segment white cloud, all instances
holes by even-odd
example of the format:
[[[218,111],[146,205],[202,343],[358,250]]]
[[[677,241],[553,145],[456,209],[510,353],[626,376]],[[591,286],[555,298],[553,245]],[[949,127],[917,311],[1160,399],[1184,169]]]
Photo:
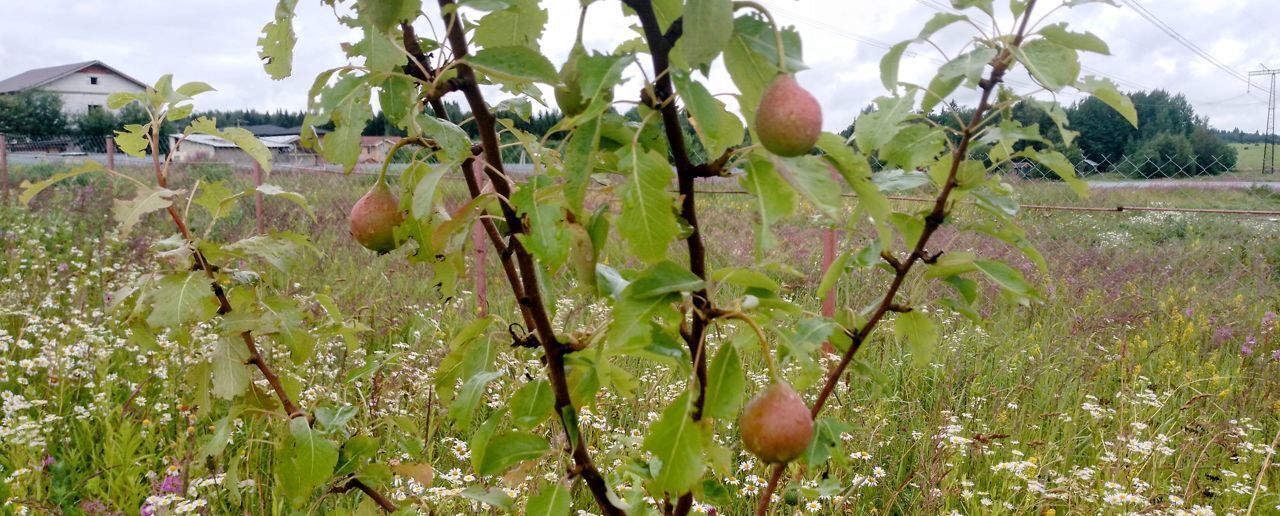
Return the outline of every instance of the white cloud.
[[[260,28],[271,18],[275,3],[267,0],[185,0],[177,3],[154,0],[57,0],[27,1],[7,0],[0,22],[0,77],[30,69],[98,58],[146,82],[171,71],[179,81],[203,80],[220,89],[202,102],[208,108],[302,109],[312,78],[322,70],[346,63],[338,40],[354,40],[353,32],[337,23],[331,11],[315,0],[300,0],[298,22],[299,40],[294,77],[276,83],[265,76],[255,53]],[[883,90],[877,66],[886,44],[912,37],[946,0],[764,0],[783,25],[796,25],[803,37],[808,70],[797,76],[826,107],[828,129],[838,130]],[[1114,56],[1086,56],[1086,73],[1103,73],[1119,80],[1125,88],[1162,88],[1185,94],[1218,127],[1257,130],[1264,124],[1265,94],[1256,90],[1246,95],[1246,84],[1201,59],[1128,7],[1118,9],[1100,5],[1077,9],[1060,17],[1078,30],[1091,30],[1110,43]],[[1280,42],[1268,35],[1270,20],[1280,19],[1280,3],[1273,0],[1138,0],[1146,8],[1235,71],[1244,73],[1266,63],[1280,68]],[[602,0],[593,5],[584,37],[588,47],[603,51],[635,35],[616,0]],[[563,61],[571,45],[577,22],[577,0],[550,0],[551,19],[542,43],[555,62]],[[903,60],[903,79],[925,82],[940,59],[932,48],[918,47],[920,56]],[[972,35],[959,27],[939,35],[940,46],[953,52]],[[734,89],[723,69],[717,66],[708,82],[712,91],[725,92]],[[639,74],[631,73],[631,81],[617,97],[635,99]],[[420,33],[431,34],[426,22],[419,21]],[[1069,102],[1079,97],[1069,94],[1062,99]]]

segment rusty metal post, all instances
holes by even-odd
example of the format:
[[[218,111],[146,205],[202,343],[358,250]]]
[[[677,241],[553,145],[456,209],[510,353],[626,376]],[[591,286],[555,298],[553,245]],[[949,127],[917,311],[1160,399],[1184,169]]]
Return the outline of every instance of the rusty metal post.
[[[107,136],[105,140],[106,164],[106,168],[110,170],[115,170],[115,155],[116,149],[113,137]]]
[[[477,315],[482,317],[487,315],[489,306],[487,295],[488,278],[487,273],[487,263],[488,245],[482,224],[478,220],[472,227],[473,263],[474,287]],[[485,175],[483,171],[483,160],[476,159],[471,169],[465,172],[475,175],[477,184],[485,185]]]
[[[833,227],[828,227],[823,234],[822,276],[825,275],[836,259],[837,230]],[[822,316],[833,319],[836,309],[836,297],[837,285],[833,285],[831,291],[819,293],[823,297],[822,310]],[[835,348],[828,342],[824,342],[822,348],[825,353],[836,353]],[[838,181],[839,177],[837,172],[832,168],[832,177]]]
[[[258,189],[262,184],[262,168],[260,164],[257,160],[253,160],[252,166],[253,168],[253,179],[255,190],[255,207],[256,231],[258,235],[265,234],[264,201],[263,194]]]

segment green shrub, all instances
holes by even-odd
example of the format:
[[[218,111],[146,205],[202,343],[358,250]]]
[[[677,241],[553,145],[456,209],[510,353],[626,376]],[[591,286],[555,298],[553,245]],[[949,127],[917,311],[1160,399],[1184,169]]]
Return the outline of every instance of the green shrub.
[[[186,175],[193,180],[199,180],[205,183],[224,181],[228,180],[232,177],[234,170],[230,165],[224,163],[208,162],[197,162],[186,163],[183,168]]]

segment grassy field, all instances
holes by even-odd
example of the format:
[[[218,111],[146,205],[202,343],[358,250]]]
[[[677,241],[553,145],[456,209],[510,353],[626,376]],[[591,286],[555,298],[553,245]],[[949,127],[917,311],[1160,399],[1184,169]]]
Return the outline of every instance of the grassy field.
[[[1274,175],[1266,175],[1262,174],[1263,164],[1263,144],[1230,144],[1237,151],[1238,158],[1236,170],[1232,177],[1251,178],[1262,180],[1280,180]],[[1280,165],[1280,160],[1277,160],[1277,165]]]
[[[1034,278],[1046,301],[1026,308],[1007,303],[988,291],[980,325],[930,306],[944,322],[942,350],[918,361],[884,331],[861,354],[869,372],[843,382],[826,414],[842,443],[822,470],[795,471],[776,514],[1237,514],[1280,513],[1280,470],[1268,468],[1280,428],[1280,218],[1193,214],[1027,211],[1022,224],[1051,267],[1045,274],[1004,245],[949,231],[937,235],[941,248],[1006,259]],[[0,497],[4,513],[173,514],[276,514],[284,508],[273,496],[272,447],[258,437],[285,431],[284,419],[265,411],[246,412],[219,430],[226,406],[191,406],[201,393],[183,377],[200,356],[200,335],[145,336],[110,304],[120,283],[151,270],[152,242],[169,235],[160,221],[124,239],[111,229],[109,191],[118,186],[97,178],[42,193],[32,209],[0,208],[0,396]],[[296,380],[302,405],[353,403],[359,410],[352,427],[376,439],[387,463],[430,467],[394,477],[393,496],[425,514],[474,514],[495,511],[475,500],[483,495],[521,507],[533,487],[562,476],[569,464],[564,454],[550,453],[500,478],[477,478],[470,459],[468,430],[450,419],[430,385],[440,359],[476,300],[467,294],[444,300],[401,251],[380,258],[355,246],[348,238],[344,213],[372,178],[280,174],[271,181],[310,196],[318,218],[313,221],[285,202],[267,199],[269,227],[306,233],[318,249],[293,274],[273,280],[299,300],[324,292],[370,328],[354,343],[320,342],[316,360],[293,366],[283,349],[267,349],[274,365]],[[604,379],[626,395],[597,394],[578,415],[612,486],[644,515],[647,499],[628,471],[642,455],[638,434],[680,390],[687,373],[672,362],[615,363]],[[1280,209],[1280,195],[1260,191],[1114,190],[1076,201],[1060,184],[1021,184],[1023,203]],[[821,228],[805,213],[787,222],[766,273],[783,284],[788,299],[817,311]],[[747,514],[754,505],[768,469],[738,448],[733,421],[717,421],[717,439],[733,452],[713,473],[698,513]],[[703,222],[715,268],[743,264],[755,249],[746,196],[718,195],[703,199]],[[483,393],[491,408],[541,373],[537,352],[511,347],[502,322],[489,335],[504,376]],[[555,320],[566,332],[591,326],[609,306],[569,293],[555,302]],[[842,306],[861,306],[879,294],[889,275],[868,269],[838,286]],[[768,381],[750,338],[733,327],[713,330],[710,349],[734,345],[751,361],[752,391]],[[323,514],[376,513],[358,494],[332,493],[310,507]],[[499,271],[490,263],[491,312],[504,320],[515,316]],[[218,237],[230,238],[254,231],[251,204],[234,213]],[[929,284],[917,277],[903,290],[914,299],[929,299]],[[791,372],[789,379],[811,398],[815,379]],[[536,430],[561,447],[564,436],[546,420]],[[202,450],[212,439],[227,439],[225,451],[206,457]],[[797,329],[775,325],[768,336],[787,340]],[[591,501],[578,489],[574,507],[592,513]],[[450,198],[460,200],[460,185],[447,183]],[[604,261],[625,266],[629,258],[617,254]],[[977,222],[962,208],[958,223]]]

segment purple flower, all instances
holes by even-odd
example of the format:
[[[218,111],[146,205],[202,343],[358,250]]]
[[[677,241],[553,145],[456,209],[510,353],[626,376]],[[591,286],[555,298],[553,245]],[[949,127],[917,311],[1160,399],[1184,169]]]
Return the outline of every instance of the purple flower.
[[[1264,332],[1268,331],[1276,320],[1277,316],[1276,312],[1268,311],[1264,315],[1261,321],[1261,327]]]
[[[176,475],[169,475],[161,483],[158,490],[163,493],[170,493],[177,494],[182,492],[181,478]]]
[[[1184,311],[1184,316],[1188,318],[1190,318],[1193,316],[1194,312],[1193,308],[1189,307],[1187,307]]]
[[[1277,349],[1272,352],[1271,357],[1272,361],[1280,361],[1280,349]]]
[[[1244,357],[1248,357],[1253,355],[1254,351],[1254,347],[1256,344],[1256,337],[1252,336],[1247,337],[1244,343],[1241,348],[1241,355]]]
[[[50,455],[46,455],[44,459],[43,459],[41,463],[42,467],[47,467],[52,465],[56,462],[55,458]]]
[[[1220,345],[1224,344],[1232,338],[1233,334],[1232,330],[1228,327],[1219,327],[1214,332],[1212,339],[1214,345]]]
[[[60,263],[57,267],[57,271],[60,273],[64,273],[68,271],[69,267],[67,263]]]

